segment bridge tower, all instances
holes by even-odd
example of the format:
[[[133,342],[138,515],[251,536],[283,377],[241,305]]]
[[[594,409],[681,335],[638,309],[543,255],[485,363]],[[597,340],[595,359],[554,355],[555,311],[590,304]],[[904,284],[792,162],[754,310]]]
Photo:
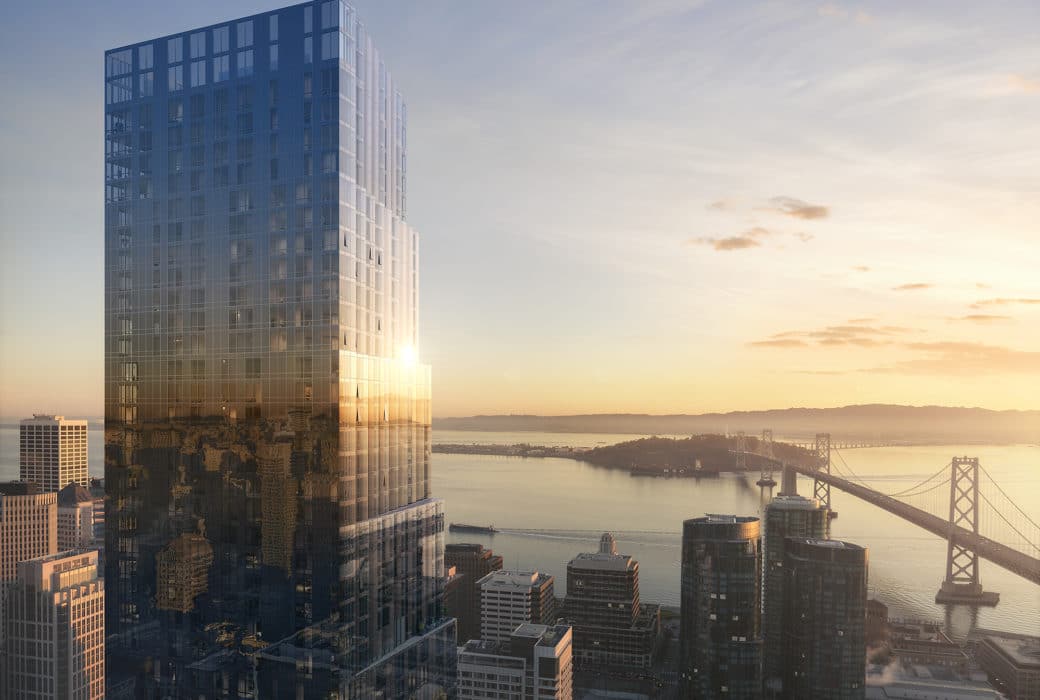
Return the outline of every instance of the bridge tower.
[[[774,463],[773,440],[773,431],[770,429],[763,429],[759,447],[759,454],[766,459],[762,461],[760,479],[755,483],[761,487],[767,487],[771,488],[777,485],[773,475]]]
[[[739,431],[736,435],[737,439],[735,469],[738,472],[742,472],[746,471],[746,461],[747,441],[744,431]]]
[[[948,545],[946,576],[935,599],[937,603],[966,603],[976,605],[996,605],[999,600],[999,593],[984,592],[979,581],[979,558],[977,552],[961,544],[956,537],[958,528],[964,528],[977,536],[979,532],[979,458],[954,457],[951,462]]]
[[[815,446],[814,453],[817,471],[821,471],[829,475],[831,471],[831,437],[829,433],[818,433],[815,437]],[[831,508],[831,488],[829,483],[815,478],[813,495],[816,500],[827,508],[829,517],[834,519],[838,514]]]

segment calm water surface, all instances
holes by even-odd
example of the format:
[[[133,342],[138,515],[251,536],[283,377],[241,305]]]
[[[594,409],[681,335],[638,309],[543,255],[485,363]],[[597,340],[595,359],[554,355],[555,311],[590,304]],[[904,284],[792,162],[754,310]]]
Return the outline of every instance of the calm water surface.
[[[557,593],[565,591],[566,564],[577,552],[594,551],[603,530],[614,531],[620,551],[639,559],[642,599],[677,606],[679,602],[680,531],[683,519],[709,513],[759,514],[768,496],[751,480],[732,475],[700,480],[636,477],[573,460],[434,454],[434,494],[445,501],[448,522],[494,524],[503,531],[493,536],[448,535],[448,541],[480,541],[504,557],[507,566],[537,569],[557,576]],[[835,490],[831,500],[840,517],[833,521],[833,536],[870,547],[870,591],[898,616],[946,620],[954,634],[963,635],[972,626],[1040,634],[1040,588],[985,561],[980,563],[983,587],[1002,594],[998,607],[976,609],[935,605],[934,596],[945,572],[946,542],[878,508]],[[976,456],[1001,485],[1035,521],[1040,513],[1040,447],[1024,446],[937,446],[849,450],[841,452],[834,466],[854,473],[881,491],[896,492],[931,475],[956,455]],[[611,444],[640,436],[569,433],[434,431],[434,442],[592,446]],[[0,479],[17,478],[17,428],[1,428],[0,433]],[[91,475],[102,476],[103,433],[93,426],[88,435]],[[802,495],[811,495],[812,481],[802,478],[798,484]],[[936,494],[923,505],[936,505],[949,494]]]

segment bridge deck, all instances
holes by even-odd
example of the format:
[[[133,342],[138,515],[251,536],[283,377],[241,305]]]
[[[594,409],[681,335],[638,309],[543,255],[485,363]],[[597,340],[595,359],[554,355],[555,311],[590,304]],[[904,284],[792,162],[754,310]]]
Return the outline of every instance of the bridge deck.
[[[808,467],[794,466],[795,470],[804,475],[817,479],[886,510],[944,539],[952,536],[955,543],[975,551],[980,556],[1036,584],[1040,584],[1040,560],[1010,547],[960,527],[953,527],[948,521],[868,488],[834,475],[816,471]]]

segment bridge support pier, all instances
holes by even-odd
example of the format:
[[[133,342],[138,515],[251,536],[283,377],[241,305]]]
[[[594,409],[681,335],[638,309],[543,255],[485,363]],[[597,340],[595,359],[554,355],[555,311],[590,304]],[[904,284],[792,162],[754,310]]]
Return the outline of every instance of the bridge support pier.
[[[954,457],[951,464],[948,548],[946,577],[935,598],[936,603],[994,606],[999,602],[999,593],[984,591],[979,580],[979,558],[976,551],[962,545],[955,537],[956,528],[962,527],[979,535],[979,462],[978,458]]]

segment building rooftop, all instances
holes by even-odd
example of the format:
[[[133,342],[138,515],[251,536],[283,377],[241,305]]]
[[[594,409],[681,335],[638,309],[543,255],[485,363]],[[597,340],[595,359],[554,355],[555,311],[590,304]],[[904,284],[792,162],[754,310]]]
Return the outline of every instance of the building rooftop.
[[[788,538],[799,542],[803,542],[807,545],[823,548],[836,549],[859,550],[864,548],[853,543],[837,540],[828,540],[812,538]]]
[[[597,552],[593,553],[581,553],[569,562],[568,568],[591,570],[622,571],[633,570],[638,566],[637,562],[629,555]]]
[[[802,510],[816,510],[822,506],[817,499],[796,495],[785,495],[781,494],[773,498],[768,504],[767,509]]]
[[[59,422],[63,422],[78,425],[87,425],[87,420],[66,419],[64,415],[38,414],[33,414],[32,418],[21,419],[20,423],[24,425],[39,424],[50,424]]]
[[[545,625],[530,623],[521,623],[511,634],[511,636],[531,638],[535,638],[540,639],[546,632],[549,628]]]
[[[938,698],[945,700],[1001,700],[1004,696],[995,690],[972,682],[899,680],[882,683],[871,683],[869,675],[864,697],[871,700],[934,700]]]
[[[71,482],[59,491],[57,499],[59,506],[74,506],[83,503],[93,503],[93,498],[88,490],[83,486],[75,482]]]
[[[509,589],[529,589],[533,587],[540,587],[554,578],[550,575],[540,573],[536,571],[519,571],[499,570],[492,572],[480,579],[477,583],[483,588],[498,589],[502,590]]]
[[[34,482],[20,481],[11,481],[9,482],[0,482],[0,496],[18,496],[37,495],[45,492]]]
[[[1040,639],[1029,640],[1018,638],[995,636],[986,636],[983,641],[988,643],[1003,655],[1013,662],[1016,667],[1040,670]]]

